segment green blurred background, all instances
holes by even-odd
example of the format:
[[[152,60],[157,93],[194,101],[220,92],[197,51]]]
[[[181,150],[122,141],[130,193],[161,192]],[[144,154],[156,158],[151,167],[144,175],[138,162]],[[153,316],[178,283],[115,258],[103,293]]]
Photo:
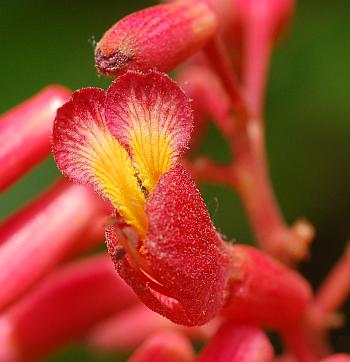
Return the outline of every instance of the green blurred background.
[[[350,124],[350,102],[348,89],[350,82],[350,27],[350,2],[346,0],[321,1],[307,0],[299,3],[292,30],[284,42],[276,50],[272,61],[266,111],[267,117],[267,142],[272,178],[279,201],[287,220],[291,222],[300,216],[306,216],[317,228],[317,237],[312,247],[312,258],[301,266],[303,272],[316,288],[341,253],[350,234],[349,210],[350,206],[349,182],[350,178],[349,156]],[[93,41],[98,39],[107,28],[122,16],[156,2],[135,0],[125,1],[39,1],[2,0],[0,6],[1,82],[0,113],[5,111],[35,93],[48,84],[57,83],[75,89],[87,86],[108,87],[109,80],[97,76],[93,64]],[[222,187],[203,185],[202,190],[217,227],[231,239],[248,242],[253,239],[238,199],[233,193]],[[0,197],[0,219],[4,218],[24,203],[33,198],[59,175],[54,164],[50,158]],[[52,357],[49,361],[105,361],[101,357],[91,356],[82,346],[75,346]],[[202,151],[221,161],[227,160],[219,134],[212,128],[202,147]],[[332,333],[332,338],[337,351],[350,352],[350,329],[348,325]],[[350,319],[350,303],[344,307],[344,311]]]

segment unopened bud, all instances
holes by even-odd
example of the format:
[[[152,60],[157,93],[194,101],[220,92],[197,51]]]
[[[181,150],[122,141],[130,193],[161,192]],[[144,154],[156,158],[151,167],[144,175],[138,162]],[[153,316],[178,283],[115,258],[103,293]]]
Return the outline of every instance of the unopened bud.
[[[96,69],[104,75],[115,76],[126,70],[137,70],[156,69],[167,72],[199,50],[213,35],[217,28],[217,21],[215,13],[203,2],[182,1],[173,3],[157,5],[134,13],[119,21],[107,31],[97,45],[95,52]]]
[[[258,0],[260,1],[252,0],[235,0],[234,6],[236,17],[239,23],[245,26],[254,21],[267,21],[269,24],[274,38],[278,38],[282,34],[292,15],[294,10],[294,0]]]

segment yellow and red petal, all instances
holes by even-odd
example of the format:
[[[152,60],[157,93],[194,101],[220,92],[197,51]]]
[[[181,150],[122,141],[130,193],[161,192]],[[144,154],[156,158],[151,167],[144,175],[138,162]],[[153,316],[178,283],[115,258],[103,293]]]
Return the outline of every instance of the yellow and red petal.
[[[104,90],[96,88],[85,88],[74,93],[69,101],[58,109],[53,131],[53,149],[55,160],[60,170],[68,177],[74,181],[90,185],[99,193],[110,200],[113,205],[127,222],[131,224],[143,235],[146,230],[146,221],[144,213],[145,197],[139,186],[131,161],[127,152],[117,140],[111,134],[106,124],[105,118],[104,105],[106,94]]]
[[[184,93],[167,75],[155,71],[151,71],[147,73],[129,72],[119,78],[112,84],[107,93],[106,106],[106,118],[111,132],[124,146],[128,148],[143,184],[150,193],[163,173],[168,171],[187,147],[193,125],[193,114],[189,99]]]
[[[120,274],[132,287],[147,306],[177,323],[187,325],[202,325],[214,317],[222,307],[224,303],[224,291],[228,276],[228,260],[226,247],[211,222],[209,214],[197,188],[185,170],[181,165],[175,164],[170,171],[163,175],[154,190],[150,195],[146,207],[146,211],[148,218],[148,232],[142,246],[140,254],[147,262],[148,268],[145,272],[135,267],[131,260],[132,256],[128,255],[120,259],[113,257]],[[106,235],[110,253],[114,254],[113,249],[118,243],[116,231],[111,228]]]

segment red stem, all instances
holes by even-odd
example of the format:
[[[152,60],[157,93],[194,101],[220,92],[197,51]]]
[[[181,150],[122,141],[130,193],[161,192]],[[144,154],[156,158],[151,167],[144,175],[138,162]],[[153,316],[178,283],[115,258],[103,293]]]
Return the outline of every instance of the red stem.
[[[213,165],[206,165],[201,169],[194,166],[194,174],[199,178],[205,178],[210,180],[209,171],[216,171],[211,180],[227,183],[228,177],[234,176],[230,185],[237,189],[244,205],[260,247],[282,260],[289,262],[303,259],[307,255],[309,244],[314,234],[312,226],[305,221],[299,221],[290,229],[286,224],[275,198],[269,177],[264,144],[264,129],[260,114],[261,110],[262,96],[267,71],[270,43],[261,45],[260,41],[270,41],[268,36],[269,30],[266,23],[266,29],[258,39],[257,28],[252,30],[246,41],[253,43],[246,47],[247,57],[252,58],[245,69],[244,76],[246,80],[247,92],[253,92],[247,95],[251,101],[248,115],[238,82],[231,70],[227,54],[216,40],[206,47],[206,53],[213,67],[216,71],[232,100],[232,107],[236,114],[233,133],[229,140],[232,148],[232,152],[235,156],[235,165],[227,168],[236,172],[227,172],[224,177],[222,170],[216,170]],[[253,50],[259,45],[258,54],[254,55]]]
[[[235,170],[232,166],[224,165],[220,165],[207,158],[200,158],[192,162],[185,160],[181,161],[188,170],[194,179],[198,182],[202,181],[230,185],[234,182],[235,178]]]
[[[243,122],[247,119],[247,112],[244,99],[243,99],[239,84],[237,79],[234,73],[232,72],[230,60],[223,46],[220,42],[219,39],[215,38],[206,46],[205,51],[208,59],[212,67],[218,75],[227,91],[232,103],[232,108],[236,115],[237,119]]]
[[[314,352],[311,347],[309,341],[308,341],[304,332],[302,326],[297,326],[287,330],[282,333],[283,338],[288,350],[298,362],[315,362],[319,360],[318,356]]]
[[[258,242],[261,248],[278,258],[287,262],[303,259],[307,255],[309,243],[314,234],[312,226],[306,220],[299,220],[289,229],[282,216],[270,183],[269,178],[264,167],[252,152],[251,153],[246,155],[242,154],[236,160],[236,179],[233,184],[238,192],[244,205]]]
[[[328,339],[327,331],[327,327],[338,327],[343,321],[341,315],[336,314],[337,310],[346,299],[350,292],[350,243],[346,249],[345,253],[335,266],[321,286],[317,293],[308,313],[307,326],[307,330],[314,345],[320,356],[327,356],[331,351]]]
[[[314,302],[314,307],[327,317],[338,309],[350,293],[350,244],[348,244],[344,254],[334,267],[316,294]]]
[[[263,108],[266,86],[267,75],[272,46],[272,25],[266,17],[259,16],[250,18],[246,21],[250,22],[245,25],[245,34],[243,54],[243,84],[249,106],[250,112],[253,117],[261,118],[263,112]]]

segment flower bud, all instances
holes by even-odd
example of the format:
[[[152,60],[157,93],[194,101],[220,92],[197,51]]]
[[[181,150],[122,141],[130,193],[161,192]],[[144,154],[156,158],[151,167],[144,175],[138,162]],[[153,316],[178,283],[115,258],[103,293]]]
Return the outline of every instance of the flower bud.
[[[50,352],[84,335],[94,324],[106,318],[136,301],[135,295],[121,279],[116,276],[113,266],[107,256],[96,255],[61,267],[49,275],[22,299],[8,309],[0,317],[0,362],[38,361]]]
[[[320,360],[320,362],[350,362],[350,355],[348,354],[336,354],[334,355],[324,359]]]
[[[243,325],[239,325],[228,323],[220,328],[216,334],[205,347],[198,359],[198,362],[228,362],[226,361],[235,362],[270,362],[273,358],[273,349],[266,335],[257,326]]]
[[[129,351],[134,349],[138,346],[149,336],[163,330],[169,330],[183,333],[192,339],[199,341],[206,340],[214,334],[217,329],[219,321],[218,319],[199,327],[186,327],[175,324],[166,318],[154,312],[141,303],[138,303],[104,321],[95,327],[87,337],[88,344],[93,348],[103,352],[108,352]]]
[[[167,72],[171,70],[202,47],[215,33],[217,26],[216,14],[203,2],[182,1],[173,3],[157,5],[134,13],[119,21],[107,31],[97,45],[95,52],[96,69],[104,75],[115,76],[127,70],[139,70],[156,69]]]
[[[223,311],[225,316],[236,322],[249,323],[253,323],[279,329],[283,329],[300,322],[303,318],[312,296],[311,289],[307,281],[294,271],[291,270],[276,260],[256,249],[248,246],[240,245],[234,245],[232,248],[233,268],[231,274],[231,279],[228,284],[228,291],[229,297]]]
[[[129,360],[129,362],[165,362],[163,361],[172,362],[192,362],[196,359],[191,344],[183,335],[168,331],[163,331],[149,338],[132,356]]]
[[[0,265],[5,266],[0,269],[0,283],[2,291],[0,295],[0,309],[11,303],[48,272],[58,263],[70,256],[88,249],[100,242],[103,237],[103,220],[106,216],[105,205],[90,189],[80,185],[76,185],[64,180],[56,184],[36,200],[31,203],[3,222],[0,228]]]
[[[68,98],[70,93],[68,89],[58,86],[49,86],[33,97],[6,113],[0,117],[0,162],[1,166],[0,187],[0,192],[5,189],[22,176],[34,166],[50,154],[51,150],[51,144],[50,137],[55,113],[58,107]]]
[[[255,22],[261,22],[269,24],[269,27],[272,33],[273,38],[278,38],[282,34],[289,22],[294,10],[294,0],[289,0],[234,0],[234,10],[237,23],[238,23],[244,26],[251,26]]]

